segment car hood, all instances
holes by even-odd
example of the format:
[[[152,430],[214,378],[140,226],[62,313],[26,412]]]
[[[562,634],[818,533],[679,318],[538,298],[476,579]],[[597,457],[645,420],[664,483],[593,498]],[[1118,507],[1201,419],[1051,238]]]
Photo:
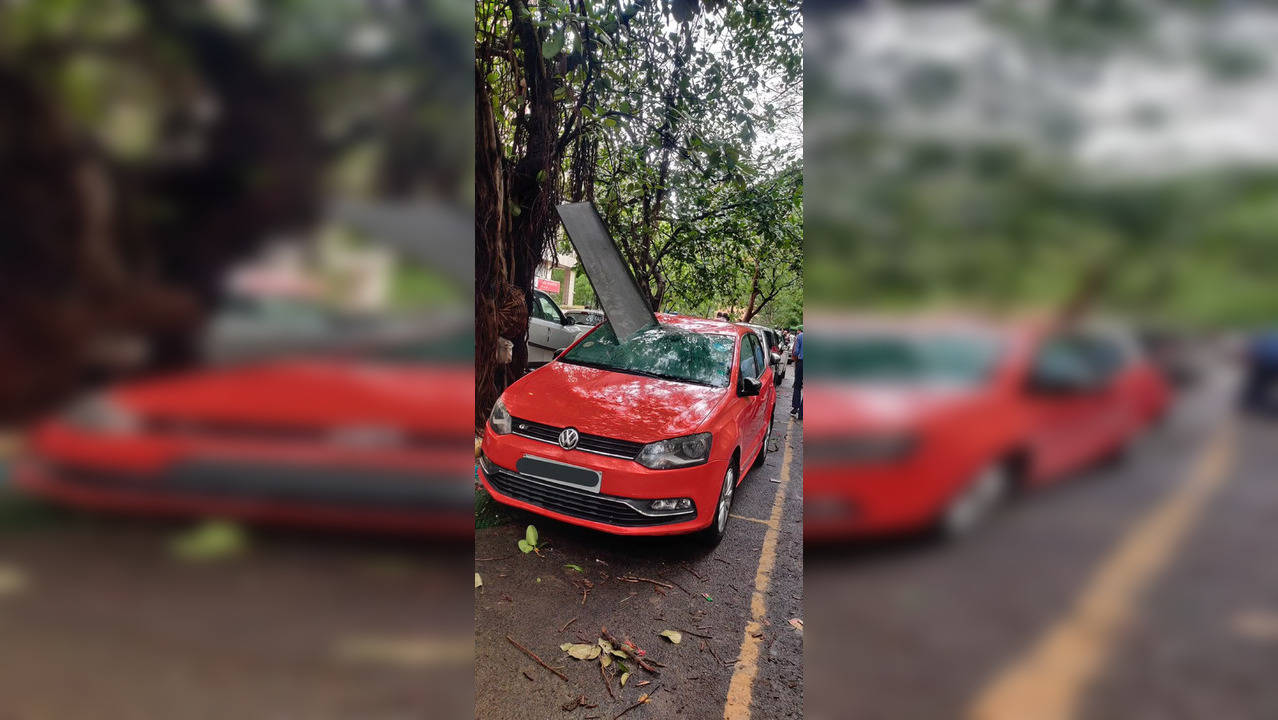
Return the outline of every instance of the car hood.
[[[561,427],[572,426],[585,433],[641,442],[648,442],[697,432],[702,423],[727,397],[729,390],[627,374],[561,362],[552,362],[510,386],[503,395],[508,410],[514,417]]]
[[[916,427],[944,414],[970,407],[981,397],[979,388],[938,385],[879,385],[824,383],[813,383],[804,388],[810,399],[805,404],[805,436],[826,436],[892,432]]]
[[[356,425],[384,425],[403,430],[461,436],[472,434],[473,370],[468,367],[431,367],[344,360],[296,360],[201,370],[119,386],[110,392],[111,397],[143,417],[210,420],[250,424],[325,427]]]

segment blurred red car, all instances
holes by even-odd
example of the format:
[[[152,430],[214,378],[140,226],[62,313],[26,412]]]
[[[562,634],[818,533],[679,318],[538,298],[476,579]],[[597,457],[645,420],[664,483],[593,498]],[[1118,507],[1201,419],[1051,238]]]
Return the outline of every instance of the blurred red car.
[[[480,464],[482,483],[497,501],[566,522],[617,534],[664,535],[705,531],[706,539],[716,541],[723,535],[735,490],[748,470],[766,455],[776,397],[767,354],[754,331],[730,323],[659,314],[658,323],[620,344],[608,322],[595,328],[550,363],[513,383],[496,403],[485,429]]]
[[[26,491],[64,503],[98,509],[158,514],[226,516],[245,520],[393,532],[464,534],[473,531],[472,445],[473,369],[468,365],[430,366],[392,353],[385,355],[278,360],[250,365],[205,370],[125,384],[93,396],[33,428],[15,470],[15,483]]]
[[[811,399],[805,435],[805,538],[818,540],[933,528],[943,536],[960,536],[978,525],[1015,489],[1046,484],[1106,459],[1120,457],[1134,438],[1166,410],[1170,397],[1166,384],[1133,345],[1116,344],[1113,334],[1086,330],[1050,331],[1027,325],[1013,327],[978,322],[860,323],[833,333],[814,334],[808,357]]]

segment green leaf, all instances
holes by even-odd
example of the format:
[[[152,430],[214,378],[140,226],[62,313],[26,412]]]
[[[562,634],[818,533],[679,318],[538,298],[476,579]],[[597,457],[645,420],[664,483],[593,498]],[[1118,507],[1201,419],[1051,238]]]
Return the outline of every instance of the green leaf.
[[[574,564],[565,564],[564,567],[568,569],[573,570],[580,573],[585,573],[582,567],[578,565]]]
[[[542,45],[542,56],[546,59],[551,59],[562,51],[565,43],[565,38],[563,32],[555,32],[544,41]]]
[[[621,674],[620,681],[620,687],[624,687],[631,673],[627,671]]]
[[[523,539],[518,540],[518,546],[521,551],[526,554],[530,553],[533,549],[533,546]]]
[[[173,554],[183,560],[200,562],[222,560],[243,554],[248,548],[247,536],[239,525],[223,521],[211,521],[202,524],[195,529],[177,536],[171,543],[170,548]]]
[[[530,525],[526,529],[526,533],[525,537],[528,544],[534,547],[538,546],[539,537],[537,529],[534,526]]]

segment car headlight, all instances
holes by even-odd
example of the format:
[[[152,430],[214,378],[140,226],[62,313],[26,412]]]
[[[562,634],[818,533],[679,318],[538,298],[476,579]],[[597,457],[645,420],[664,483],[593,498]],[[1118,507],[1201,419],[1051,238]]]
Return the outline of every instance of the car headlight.
[[[644,446],[635,459],[644,466],[653,469],[667,469],[687,467],[707,462],[711,447],[711,434],[707,432],[655,442]]]
[[[509,434],[512,429],[512,422],[511,417],[504,404],[503,400],[499,398],[494,405],[490,414],[489,423],[494,432],[499,435]]]
[[[83,399],[75,403],[65,412],[64,417],[67,423],[81,430],[95,432],[115,434],[124,434],[134,432],[140,428],[140,420],[136,414],[105,394],[98,394]]]

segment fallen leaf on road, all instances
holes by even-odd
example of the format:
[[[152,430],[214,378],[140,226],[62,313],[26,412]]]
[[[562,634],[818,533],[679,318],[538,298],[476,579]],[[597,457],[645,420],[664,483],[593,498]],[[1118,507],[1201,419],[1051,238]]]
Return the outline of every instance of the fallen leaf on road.
[[[673,630],[664,630],[659,634],[663,637],[667,638],[672,644],[680,644],[682,639],[682,635],[679,631]]]
[[[589,660],[597,658],[601,652],[601,648],[596,644],[574,643],[564,643],[559,647],[573,657],[582,660]]]
[[[582,567],[578,565],[574,564],[565,564],[564,567],[568,569],[573,570],[579,573],[585,573]]]
[[[475,574],[475,583],[474,587],[477,588],[482,587],[483,583],[481,576],[477,571]]]
[[[602,653],[599,658],[602,666],[606,668],[612,663],[612,656],[607,653]]]
[[[243,554],[248,549],[248,537],[239,525],[224,521],[210,521],[201,524],[192,530],[177,535],[170,543],[170,550],[178,558],[186,561],[201,562],[223,560]]]
[[[0,597],[5,596],[18,594],[26,590],[28,585],[27,578],[24,572],[16,566],[8,565],[0,565]]]
[[[622,673],[620,677],[620,683],[621,687],[624,687],[630,675],[628,671]]]

